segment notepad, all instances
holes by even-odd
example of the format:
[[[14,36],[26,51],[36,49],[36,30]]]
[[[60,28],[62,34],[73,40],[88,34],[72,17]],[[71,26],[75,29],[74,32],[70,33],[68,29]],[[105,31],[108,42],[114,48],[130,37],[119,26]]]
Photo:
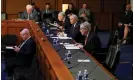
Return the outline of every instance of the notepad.
[[[15,49],[11,46],[6,46],[6,49]]]
[[[54,38],[65,39],[73,39],[70,37],[52,37],[50,38]]]
[[[90,62],[90,60],[88,59],[79,59],[78,62]]]
[[[59,28],[56,27],[50,27],[51,30],[55,30]]]

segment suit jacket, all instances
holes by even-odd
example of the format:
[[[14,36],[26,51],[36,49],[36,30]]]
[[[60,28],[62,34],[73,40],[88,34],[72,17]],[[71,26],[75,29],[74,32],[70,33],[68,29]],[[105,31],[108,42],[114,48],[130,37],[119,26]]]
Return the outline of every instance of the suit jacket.
[[[70,36],[76,41],[82,43],[83,39],[84,39],[81,33],[80,32],[80,23],[78,21],[75,26],[73,25],[71,26],[69,30],[70,32]]]
[[[71,27],[70,20],[68,17],[65,17],[64,23],[63,21],[57,21],[57,22],[59,25],[64,27],[66,33],[69,33],[69,28]]]
[[[69,14],[73,13],[73,14],[77,15],[77,13],[76,9],[71,9],[73,10],[67,9],[65,12],[66,16]]]
[[[42,11],[42,18],[43,20],[48,18],[51,19],[52,17],[53,10],[52,9],[48,9],[48,13],[46,10],[46,9]]]
[[[39,17],[37,12],[36,11],[32,11],[32,12],[29,17],[29,20],[35,20],[37,23],[39,21]],[[22,19],[28,19],[28,15],[27,11],[24,11],[22,17]]]
[[[16,56],[18,60],[19,59],[20,62],[23,62],[23,64],[27,64],[31,63],[33,57],[36,52],[36,44],[34,40],[32,39],[34,38],[29,38],[20,49],[20,50],[17,54]]]
[[[95,34],[97,33],[91,32],[90,32],[88,36],[86,44],[85,43],[83,48],[88,52],[91,53],[99,51],[101,47],[101,43],[99,37]]]

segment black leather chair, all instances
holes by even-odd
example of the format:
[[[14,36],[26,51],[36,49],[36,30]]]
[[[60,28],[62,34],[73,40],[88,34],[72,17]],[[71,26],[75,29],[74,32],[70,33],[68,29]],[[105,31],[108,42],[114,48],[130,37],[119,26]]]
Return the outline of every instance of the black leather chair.
[[[1,20],[6,20],[7,18],[7,14],[5,12],[1,12]]]
[[[119,45],[111,45],[109,48],[108,52],[106,56],[105,62],[103,64],[110,72],[114,73],[119,62],[120,58],[120,54]]]
[[[20,78],[25,78],[27,80],[31,80],[31,76],[34,74],[36,69],[37,69],[37,64],[38,66],[37,62],[36,55],[34,55],[32,60],[31,64],[19,67],[16,67],[14,70],[13,76],[14,80],[18,80]]]
[[[58,19],[58,15],[59,11],[54,11],[52,14],[52,21],[57,21]]]
[[[12,46],[16,45],[17,40],[17,36],[15,35],[10,35],[6,34],[8,35],[4,35],[2,39],[2,44],[6,46]]]
[[[18,12],[18,17],[22,19],[23,13],[24,12]]]

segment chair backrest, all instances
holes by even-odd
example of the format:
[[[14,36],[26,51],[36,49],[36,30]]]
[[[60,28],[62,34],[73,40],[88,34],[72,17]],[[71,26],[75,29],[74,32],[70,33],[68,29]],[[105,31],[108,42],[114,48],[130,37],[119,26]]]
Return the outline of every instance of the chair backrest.
[[[111,69],[112,69],[114,65],[116,65],[119,61],[120,53],[118,45],[113,45],[115,46],[111,45],[109,48],[105,61],[105,66],[106,64],[108,68]]]
[[[6,20],[7,18],[7,16],[5,12],[1,12],[1,20]]]
[[[52,14],[52,20],[55,21],[58,19],[58,15],[59,11],[54,11]]]
[[[104,32],[97,32],[97,34],[101,42],[101,47],[103,48],[107,48],[108,43],[110,35],[110,32],[108,31]]]
[[[121,65],[120,63],[116,69],[115,73],[116,75],[119,79],[120,80],[132,80],[133,79],[132,74],[133,76],[132,69],[132,64],[130,63],[121,63]]]
[[[132,62],[133,60],[133,45],[120,45],[120,49],[121,53],[120,58],[120,62],[124,62],[122,61],[127,62]]]
[[[18,17],[22,19],[23,13],[24,12],[18,12]]]
[[[4,35],[2,39],[2,44],[4,45],[11,46],[16,45],[17,39],[18,39],[16,35]]]

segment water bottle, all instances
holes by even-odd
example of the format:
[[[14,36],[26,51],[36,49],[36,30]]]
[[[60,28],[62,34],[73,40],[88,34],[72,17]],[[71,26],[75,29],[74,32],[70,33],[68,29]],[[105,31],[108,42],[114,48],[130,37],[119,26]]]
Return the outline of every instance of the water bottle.
[[[49,30],[46,31],[46,36],[49,36]]]
[[[71,57],[72,59],[71,52],[69,49],[67,55],[70,59]]]
[[[82,72],[80,71],[79,70],[78,75],[76,80],[83,80],[82,77],[83,79],[82,75]]]
[[[84,80],[89,80],[89,76],[88,78],[89,75],[87,70],[84,70],[84,77],[83,75]]]
[[[56,45],[57,43],[56,39],[53,40],[53,45]]]
[[[57,43],[58,45],[59,43],[59,39],[58,37],[56,41]]]
[[[42,24],[42,28],[45,28],[46,27],[44,23]]]

